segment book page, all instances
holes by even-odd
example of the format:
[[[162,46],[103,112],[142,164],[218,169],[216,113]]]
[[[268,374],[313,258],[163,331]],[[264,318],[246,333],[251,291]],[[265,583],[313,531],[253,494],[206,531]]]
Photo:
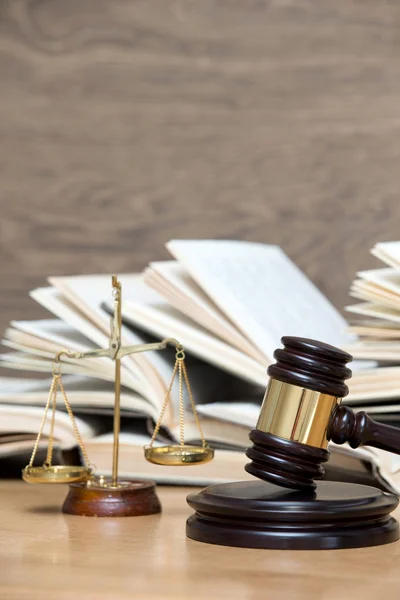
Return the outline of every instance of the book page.
[[[280,344],[281,337],[287,335],[314,338],[340,347],[348,338],[346,331],[347,322],[321,293],[278,247],[246,242],[203,240],[173,240],[166,245],[173,256],[183,264],[193,278],[205,292],[247,338],[251,340],[263,353],[267,360],[271,361],[273,352]]]
[[[218,336],[228,343],[261,362],[264,358],[261,352],[256,349],[243,334],[238,331],[223,313],[190,276],[183,266],[176,261],[167,261],[163,262],[153,262],[145,272],[145,283],[157,291],[175,308],[198,323],[213,334]]]
[[[38,303],[67,324],[73,329],[79,332],[91,341],[96,347],[107,347],[108,343],[108,336],[83,315],[74,305],[67,301],[59,291],[53,287],[42,287],[31,291],[29,295]]]
[[[53,366],[53,360],[43,356],[38,350],[36,353],[18,352],[8,352],[0,355],[0,363],[2,367],[7,368],[25,371],[42,372],[51,374]],[[73,363],[70,361],[64,361],[62,368],[63,373],[83,375],[111,380],[111,375],[97,371],[84,364]]]
[[[36,434],[39,430],[43,415],[43,407],[16,406],[4,405],[0,405],[0,434],[20,432]],[[57,409],[55,421],[54,434],[55,439],[60,441],[63,447],[66,448],[76,445],[76,440],[69,415]],[[96,425],[96,419],[84,419],[80,417],[75,417],[77,426],[81,435],[84,440],[95,436],[99,429]],[[43,436],[48,437],[50,433],[51,423],[51,419],[48,417],[43,429]]]
[[[377,405],[384,399],[396,399],[400,397],[400,367],[396,366],[380,367],[357,372],[347,383],[351,393],[346,397],[345,402],[349,403],[368,400],[375,400]]]
[[[400,270],[392,269],[378,269],[376,270],[365,271],[357,273],[359,278],[354,281],[351,286],[350,291],[351,296],[359,299],[368,301],[395,309],[399,309],[400,305]]]
[[[371,251],[372,254],[390,266],[399,269],[400,267],[400,241],[394,242],[385,242],[377,243]]]
[[[33,367],[37,366],[41,370],[51,373],[54,367],[54,357],[57,350],[48,351],[44,349],[40,349],[11,341],[8,339],[2,339],[2,345],[17,351],[0,355],[0,360],[3,367],[7,360],[10,364],[14,359],[19,360],[28,368],[29,363]],[[110,381],[114,376],[113,372],[109,368],[97,365],[94,360],[76,359],[69,359],[61,361],[61,368],[63,373],[78,373],[87,375]],[[22,369],[22,366],[16,365],[14,368]]]
[[[75,409],[79,411],[80,408],[114,408],[114,387],[113,382],[108,382],[89,377],[66,375],[64,379],[64,384],[70,404]],[[16,405],[43,406],[47,398],[51,383],[51,379],[26,379],[6,377],[0,377],[0,403]],[[158,416],[158,411],[146,400],[122,386],[120,399],[122,411],[131,412],[134,416],[138,414],[149,416],[155,420]]]
[[[354,406],[354,402],[352,408],[354,412],[358,412],[363,411],[368,412],[369,415],[375,415],[373,419],[378,418],[377,415],[381,417],[382,416],[393,415],[396,421],[400,421],[400,404],[383,404],[378,405],[370,404],[360,405]]]
[[[249,431],[255,427],[259,417],[262,398],[261,396],[258,404],[250,402],[216,403],[198,406],[198,411],[200,415],[226,422],[242,425],[248,427]]]
[[[346,306],[345,309],[346,311],[365,316],[369,316],[377,318],[395,322],[396,323],[400,323],[400,310],[396,310],[392,308],[381,306],[374,303],[367,302]]]
[[[98,346],[79,331],[71,326],[66,322],[60,319],[39,319],[41,320],[23,321],[11,321],[9,330],[13,329],[36,337],[38,345],[43,340],[56,344],[60,347],[64,346],[73,348],[77,350],[84,351],[90,349],[94,349]]]
[[[127,301],[123,305],[122,310],[124,321],[143,328],[152,333],[161,337],[171,336],[181,341],[185,348],[192,354],[211,364],[257,385],[265,386],[267,382],[266,364],[262,364],[216,337],[165,302],[142,304]]]
[[[25,322],[19,323],[15,322],[16,326],[7,328],[4,334],[3,345],[16,348],[19,347],[28,353],[32,353],[54,359],[57,353],[62,349],[74,351],[83,351],[96,348],[97,347],[83,336],[78,340],[72,329],[73,334],[69,336],[69,331],[65,327],[62,335],[56,335],[52,338],[49,323],[45,321],[40,321],[36,327],[34,322],[25,329]],[[100,369],[109,367],[108,363],[101,357],[90,361],[89,369],[98,367]],[[43,338],[40,334],[40,327],[46,323]],[[57,329],[59,330],[58,324],[62,321],[51,320],[51,323],[57,322]],[[82,359],[82,364],[86,364],[89,362]],[[35,335],[27,331],[35,331]],[[74,361],[73,360],[66,357],[66,360]]]
[[[35,436],[32,434],[26,434],[26,436],[20,436],[20,440],[17,436],[7,436],[0,438],[0,458],[4,459],[9,457],[14,458],[19,455],[26,454],[28,460],[32,451],[35,440]],[[46,452],[47,448],[47,444],[45,440],[39,442],[38,449],[38,453],[41,451]]]
[[[380,361],[389,361],[398,362],[400,355],[400,341],[382,341],[368,340],[366,341],[361,341],[344,347],[345,350],[351,354],[357,359],[364,359]]]
[[[400,323],[394,324],[396,323],[383,322],[377,321],[373,323],[370,321],[360,321],[360,323],[352,325],[348,328],[349,331],[362,338],[375,339],[389,339],[400,340]]]
[[[368,281],[374,283],[383,288],[391,292],[396,295],[400,295],[400,270],[391,268],[385,268],[381,269],[378,269],[362,271],[358,272],[357,275],[360,279]]]
[[[379,286],[376,284],[368,281],[356,280],[351,286],[349,294],[351,297],[384,306],[398,310],[400,307],[400,296]]]
[[[245,425],[224,420],[219,420],[213,417],[209,419],[203,415],[201,423],[204,436],[211,447],[218,448],[227,448],[241,449],[243,453],[245,448],[249,446],[249,428]],[[200,445],[200,435],[195,423],[187,423],[185,427],[185,440],[189,443]],[[172,436],[178,441],[179,439],[179,425],[176,425],[171,431]]]

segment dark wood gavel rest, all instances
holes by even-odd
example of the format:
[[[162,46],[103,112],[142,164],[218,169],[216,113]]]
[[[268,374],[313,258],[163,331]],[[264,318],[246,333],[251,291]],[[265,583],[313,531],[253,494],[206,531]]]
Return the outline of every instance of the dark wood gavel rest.
[[[369,486],[347,483],[320,481],[314,493],[291,490],[264,481],[254,480],[209,486],[202,492],[188,495],[187,501],[196,512],[187,520],[187,534],[189,538],[208,543],[253,548],[288,549],[325,549],[350,548],[386,544],[398,539],[398,523],[389,514],[398,506],[398,497]]]
[[[187,520],[187,536],[198,541],[231,546],[280,549],[320,549],[351,548],[384,544],[396,541],[399,537],[399,524],[389,515],[399,504],[397,496],[366,485],[314,480],[323,476],[324,470],[322,464],[330,457],[327,451],[274,436],[255,429],[249,434],[254,446],[245,452],[251,461],[245,468],[259,479],[210,486],[204,490],[188,496],[187,501],[196,512]],[[285,347],[274,352],[277,363],[268,368],[269,375],[287,383],[340,397],[348,393],[344,380],[352,375],[345,365],[352,357],[340,350],[313,340],[287,337],[281,339]],[[364,413],[354,414],[348,407],[340,406],[334,411],[328,427],[328,438],[340,444],[348,441],[353,448],[363,443],[398,452],[400,448],[399,430],[376,423]]]

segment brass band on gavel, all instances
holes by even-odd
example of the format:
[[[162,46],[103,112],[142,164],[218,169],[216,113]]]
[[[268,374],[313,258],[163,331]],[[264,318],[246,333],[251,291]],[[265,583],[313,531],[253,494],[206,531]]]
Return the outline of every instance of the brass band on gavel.
[[[332,413],[335,407],[340,404],[341,399],[330,395],[307,389],[271,378],[265,394],[256,428],[257,430],[289,440],[305,444],[319,448],[326,449],[328,444],[327,429]]]

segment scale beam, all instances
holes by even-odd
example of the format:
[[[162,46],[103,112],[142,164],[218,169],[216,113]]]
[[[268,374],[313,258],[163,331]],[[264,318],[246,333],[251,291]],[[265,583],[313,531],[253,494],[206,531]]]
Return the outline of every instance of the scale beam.
[[[168,344],[174,345],[176,349],[180,349],[182,346],[179,341],[173,338],[167,338],[159,342],[126,346],[120,347],[116,352],[114,346],[107,349],[100,349],[84,352],[78,352],[63,350],[57,354],[57,360],[61,360],[62,355],[64,355],[68,358],[75,359],[91,358],[104,357],[108,357],[114,360],[123,358],[123,357],[128,355],[150,351],[157,351],[164,350]]]

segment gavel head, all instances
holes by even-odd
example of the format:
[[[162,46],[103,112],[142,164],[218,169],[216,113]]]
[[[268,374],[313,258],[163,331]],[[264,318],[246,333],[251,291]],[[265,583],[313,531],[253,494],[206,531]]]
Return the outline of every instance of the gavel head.
[[[350,378],[353,373],[345,365],[353,359],[351,355],[339,349],[324,343],[309,339],[294,337],[282,337],[284,348],[274,351],[276,362],[267,369],[270,379],[265,395],[256,428],[249,433],[253,446],[247,449],[246,454],[251,461],[244,469],[250,473],[261,479],[289,488],[304,490],[313,490],[316,486],[314,479],[320,479],[325,472],[321,464],[329,459],[328,445],[329,425],[334,411],[348,391],[345,380]]]

